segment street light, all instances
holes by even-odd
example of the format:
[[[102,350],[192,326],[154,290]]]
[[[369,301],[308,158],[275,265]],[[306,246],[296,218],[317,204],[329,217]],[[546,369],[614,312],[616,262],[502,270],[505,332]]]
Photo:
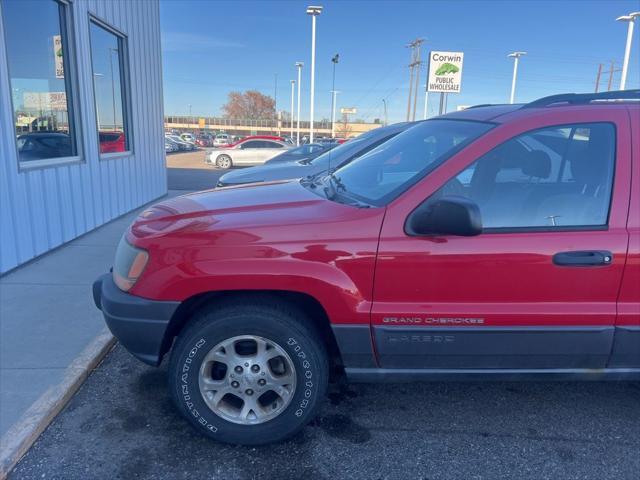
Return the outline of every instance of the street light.
[[[113,58],[112,54],[115,53],[119,55],[119,51],[117,48],[109,47],[108,46],[110,63],[111,79],[112,100],[113,118],[113,130],[116,131],[116,116],[115,95],[115,84],[114,79],[113,62]]]
[[[510,99],[510,103],[513,104],[514,102],[517,73],[519,58],[527,54],[526,52],[515,51],[507,56],[514,58],[514,66],[511,91]]]
[[[310,128],[309,143],[313,143],[314,102],[315,72],[315,45],[316,23],[316,17],[321,14],[323,7],[321,6],[307,6],[306,13],[312,17],[312,34],[311,57],[311,67],[310,90]]]
[[[97,98],[96,97],[95,108],[96,106],[96,110],[97,126],[99,132],[101,128],[100,125],[100,116]],[[93,73],[94,79],[94,96],[95,94],[95,89],[96,91],[95,82],[96,77],[104,77],[104,73]]]
[[[296,80],[290,80],[291,86],[291,100],[290,121],[290,135],[292,140],[293,138],[293,134],[294,126],[293,128],[294,112],[294,93]]]
[[[616,20],[619,21],[624,21],[628,22],[628,27],[626,44],[620,85],[620,90],[624,90],[626,85],[626,79],[628,70],[628,66],[632,42],[633,32],[635,20],[639,15],[640,17],[640,12],[633,12],[627,15],[618,17]]]
[[[387,118],[387,104],[386,99],[382,99],[383,104],[384,108],[384,126],[387,126],[388,121]]]
[[[295,66],[297,67],[298,72],[297,79],[298,77],[297,84],[297,110],[296,121],[297,125],[296,127],[297,131],[296,138],[296,145],[300,145],[300,111],[301,89],[301,70],[303,66],[303,62],[296,62]]]
[[[339,54],[337,54],[332,58],[333,68],[332,94],[331,120],[332,121],[331,134],[331,138],[335,137],[334,132],[335,134],[335,114],[336,100],[336,96],[338,92],[335,89],[335,78],[336,66],[339,61]]]

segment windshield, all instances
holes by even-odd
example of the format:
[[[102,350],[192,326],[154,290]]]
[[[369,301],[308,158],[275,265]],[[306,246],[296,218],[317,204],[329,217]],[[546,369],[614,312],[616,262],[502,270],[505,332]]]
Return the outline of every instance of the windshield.
[[[436,119],[426,121],[412,127],[380,145],[334,172],[344,194],[373,205],[384,205],[401,193],[466,145],[492,128],[494,124],[470,121]],[[318,160],[333,152],[329,152],[317,158]],[[339,151],[340,146],[333,151]]]
[[[287,153],[290,155],[297,155],[302,156],[312,154],[326,149],[326,147],[318,144],[307,144],[291,149]]]
[[[339,145],[311,160],[311,164],[328,168],[331,167],[339,167],[341,163],[355,155],[364,153],[360,151],[377,143],[373,139],[388,139],[397,133],[389,133],[389,135],[382,137],[380,131],[374,130],[363,134],[349,141]]]

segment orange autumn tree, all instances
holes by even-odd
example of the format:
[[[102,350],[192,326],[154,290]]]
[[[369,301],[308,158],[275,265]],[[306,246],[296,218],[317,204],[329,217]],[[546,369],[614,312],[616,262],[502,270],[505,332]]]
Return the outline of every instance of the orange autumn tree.
[[[222,107],[225,117],[229,118],[254,120],[263,119],[273,119],[275,116],[275,103],[274,99],[259,92],[254,90],[243,92],[234,91],[229,93],[227,103]]]

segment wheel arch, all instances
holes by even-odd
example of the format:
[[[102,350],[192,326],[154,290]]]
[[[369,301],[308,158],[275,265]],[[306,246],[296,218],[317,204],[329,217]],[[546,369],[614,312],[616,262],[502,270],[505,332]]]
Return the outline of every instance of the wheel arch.
[[[273,302],[286,305],[297,309],[311,320],[312,324],[317,330],[323,340],[328,353],[332,376],[343,373],[343,364],[341,354],[326,310],[316,298],[307,293],[282,290],[233,290],[231,291],[216,291],[199,293],[183,301],[175,312],[171,319],[164,338],[161,351],[161,357],[169,351],[175,339],[186,326],[196,312],[203,308],[233,302],[245,302],[249,300],[259,300],[263,302]]]

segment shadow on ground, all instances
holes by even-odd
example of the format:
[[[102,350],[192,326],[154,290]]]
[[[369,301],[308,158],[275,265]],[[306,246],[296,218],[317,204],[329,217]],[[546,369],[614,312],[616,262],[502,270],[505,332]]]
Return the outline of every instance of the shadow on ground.
[[[215,187],[220,176],[221,176],[229,170],[216,169],[212,166],[207,168],[167,168],[168,184],[169,190],[197,191],[210,189]]]

